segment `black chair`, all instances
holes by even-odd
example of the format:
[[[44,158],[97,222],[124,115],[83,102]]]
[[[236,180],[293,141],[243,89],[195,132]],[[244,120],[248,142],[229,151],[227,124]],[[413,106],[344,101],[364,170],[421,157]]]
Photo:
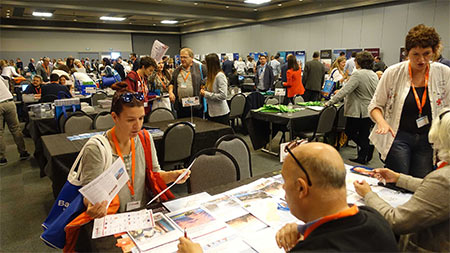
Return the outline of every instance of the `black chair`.
[[[192,149],[195,136],[195,130],[191,123],[187,122],[179,122],[172,125],[165,130],[162,140],[162,151],[159,160],[162,168],[170,163],[174,164],[181,163],[186,164],[190,157],[192,153]]]
[[[98,100],[106,99],[107,97],[107,96],[106,92],[102,91],[97,91],[96,93],[92,95],[91,100],[91,105],[93,106],[97,106],[98,104]]]
[[[224,150],[231,154],[234,157],[238,164],[240,169],[240,179],[249,178],[253,176],[252,170],[251,157],[251,153],[249,148],[246,142],[240,137],[236,135],[231,134],[220,137],[216,142],[215,147]]]
[[[319,137],[325,137],[326,134],[332,132],[335,120],[336,114],[336,108],[333,106],[330,106],[326,107],[320,112],[316,127],[314,131],[312,132],[298,132],[300,133],[298,135],[302,138],[307,138],[309,142],[310,141],[316,140],[316,142]]]
[[[93,126],[94,129],[109,129],[113,127],[115,123],[114,122],[112,118],[111,113],[107,111],[103,111],[96,115],[94,119]]]
[[[148,120],[148,122],[158,122],[163,121],[174,120],[175,118],[174,114],[170,110],[166,108],[160,107],[161,108],[157,108],[150,113]]]
[[[188,193],[201,192],[216,186],[234,182],[240,180],[240,170],[237,162],[231,154],[223,150],[215,148],[208,148],[200,151],[193,156],[191,160],[192,165],[190,177],[188,180]]]

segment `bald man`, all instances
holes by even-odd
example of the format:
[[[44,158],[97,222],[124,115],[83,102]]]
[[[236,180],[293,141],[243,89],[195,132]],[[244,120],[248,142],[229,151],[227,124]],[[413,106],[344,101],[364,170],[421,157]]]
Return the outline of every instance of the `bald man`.
[[[376,210],[366,207],[348,206],[346,199],[346,189],[345,180],[346,172],[342,158],[332,146],[321,143],[307,143],[288,150],[296,157],[289,155],[285,159],[282,170],[282,175],[284,182],[285,198],[292,214],[300,220],[305,221],[304,226],[293,223],[285,225],[276,235],[276,240],[279,247],[291,252],[313,251],[374,252],[398,252],[394,235],[387,222]],[[182,237],[178,246],[178,252],[193,253],[202,252],[201,246],[197,243],[193,243],[190,239]]]
[[[345,180],[346,172],[343,160],[339,154],[332,146],[321,143],[307,143],[291,149],[291,154],[286,157],[282,170],[282,175],[284,182],[285,197],[292,214],[300,220],[304,221],[305,225],[298,225],[294,223],[288,224],[278,231],[276,240],[279,247],[291,252],[312,251],[334,251],[355,252],[368,251],[375,252],[384,251],[393,252],[398,251],[394,235],[387,222],[381,215],[372,208],[366,207],[348,206],[347,201]]]

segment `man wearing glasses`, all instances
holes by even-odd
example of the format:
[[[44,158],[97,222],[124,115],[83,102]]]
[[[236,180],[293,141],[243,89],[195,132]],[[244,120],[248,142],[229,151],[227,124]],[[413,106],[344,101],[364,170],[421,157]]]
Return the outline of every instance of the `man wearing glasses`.
[[[345,177],[346,172],[343,160],[337,151],[329,145],[321,143],[308,143],[300,146],[298,141],[294,141],[284,148],[289,154],[285,159],[282,170],[282,175],[284,182],[285,197],[292,214],[300,220],[304,221],[303,226],[295,223],[288,224],[278,231],[276,240],[279,247],[291,252],[306,251],[335,251],[354,252],[369,251],[373,252],[386,251],[393,252],[398,251],[393,233],[385,219],[376,211],[372,208],[347,204]]]

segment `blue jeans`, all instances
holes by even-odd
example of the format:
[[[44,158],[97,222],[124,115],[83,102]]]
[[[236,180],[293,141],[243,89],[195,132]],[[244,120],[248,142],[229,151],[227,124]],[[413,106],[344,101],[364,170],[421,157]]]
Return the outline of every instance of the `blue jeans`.
[[[397,172],[421,178],[425,177],[433,168],[433,150],[431,145],[428,140],[428,133],[422,134],[414,134],[399,130],[390,149],[385,161],[385,166],[388,168]]]

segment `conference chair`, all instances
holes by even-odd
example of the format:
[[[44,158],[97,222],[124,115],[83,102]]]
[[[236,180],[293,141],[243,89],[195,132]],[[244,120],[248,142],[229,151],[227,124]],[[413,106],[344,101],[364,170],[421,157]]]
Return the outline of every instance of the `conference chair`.
[[[236,120],[237,120],[239,124],[239,118],[241,118],[241,122],[243,116],[246,102],[246,98],[244,94],[240,93],[238,93],[231,98],[230,105],[230,111],[229,118],[232,124],[231,124],[233,129],[234,129]]]
[[[191,155],[192,151],[193,144],[195,136],[195,130],[191,123],[187,122],[179,122],[172,125],[165,130],[162,140],[162,150],[159,161],[162,167],[167,166],[170,164],[176,165],[181,163],[185,164],[189,159]]]
[[[302,138],[307,138],[309,142],[314,140],[317,141],[319,137],[323,137],[325,139],[327,133],[328,133],[332,132],[336,115],[336,108],[333,106],[330,106],[326,107],[320,112],[316,127],[314,131],[310,132],[299,132],[298,135]]]
[[[211,188],[240,180],[240,173],[238,164],[231,154],[223,150],[215,148],[211,148],[202,150],[195,154],[191,160],[192,165],[190,177],[188,180],[188,192],[190,193],[201,192]]]
[[[294,104],[298,104],[299,103],[304,102],[304,100],[302,96],[300,95],[296,95],[294,98]]]
[[[340,140],[341,133],[345,132],[346,122],[346,118],[344,115],[344,104],[343,104],[339,106],[337,110],[337,114],[334,126],[334,130],[335,136],[337,142],[335,146],[336,146],[337,150],[339,150],[341,146],[339,142]]]
[[[77,134],[86,132],[93,129],[93,119],[88,115],[81,111],[78,111],[73,113],[64,121],[63,128],[63,132],[69,134]]]
[[[274,87],[277,88],[286,88],[283,86],[283,82],[281,80],[277,80],[276,82],[275,80]]]
[[[237,162],[239,166],[240,172],[240,179],[244,179],[252,177],[252,172],[251,155],[250,150],[246,142],[240,137],[236,135],[230,134],[221,137],[217,141],[215,145],[217,149],[218,148],[228,152],[233,156]]]
[[[268,97],[265,102],[265,104],[271,105],[275,105],[279,104],[279,100],[277,98],[273,97]]]
[[[148,122],[158,122],[163,121],[174,120],[175,118],[174,114],[170,110],[166,108],[161,107],[152,111],[149,116]]]
[[[94,106],[98,106],[98,100],[102,100],[107,98],[107,96],[106,92],[102,91],[98,91],[92,95],[91,100],[91,105]]]
[[[115,124],[109,111],[104,111],[100,113],[96,115],[96,116],[94,119],[93,128],[95,129],[99,129],[103,130],[112,128],[114,125]]]

